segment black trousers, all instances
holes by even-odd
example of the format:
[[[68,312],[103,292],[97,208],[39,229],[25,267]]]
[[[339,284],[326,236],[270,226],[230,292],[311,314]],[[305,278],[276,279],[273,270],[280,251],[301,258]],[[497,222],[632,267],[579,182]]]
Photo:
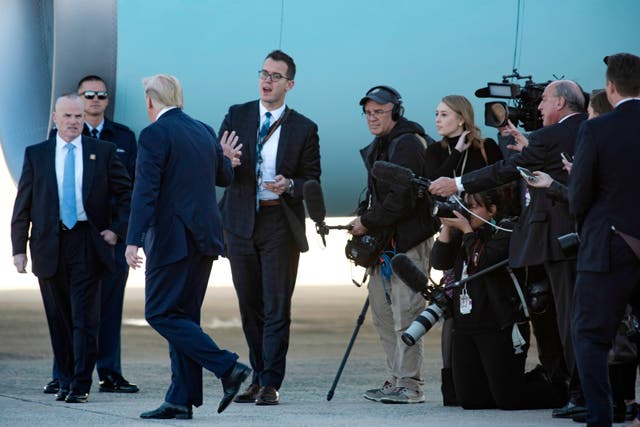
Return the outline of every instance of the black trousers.
[[[610,272],[595,272],[579,271],[574,295],[573,330],[573,341],[576,352],[576,360],[588,409],[587,425],[591,427],[600,426],[610,426],[612,422],[612,398],[608,375],[607,357],[627,304],[633,300],[637,303],[637,296],[640,289],[640,261],[619,235],[612,235],[610,243]]]
[[[571,320],[574,302],[573,297],[576,279],[576,260],[568,260],[566,261],[550,262],[545,262],[545,270],[549,278],[551,284],[555,305],[559,337],[564,351],[564,357],[569,377],[569,393],[571,401],[578,404],[583,404],[584,399],[581,387],[579,375],[576,367],[574,346],[573,345],[571,330]]]
[[[124,254],[126,247],[125,243],[117,243],[114,248],[116,266],[114,271],[105,275],[102,279],[100,293],[101,297],[100,310],[101,315],[98,339],[98,352],[96,366],[100,380],[102,380],[108,375],[122,375],[121,362],[121,330],[124,296],[129,270]],[[54,357],[52,372],[52,379],[58,379],[60,375],[56,361]]]
[[[458,403],[465,409],[479,409],[496,408],[512,410],[519,409],[538,409],[562,406],[567,398],[564,388],[558,388],[539,376],[525,376],[525,363],[528,345],[521,354],[515,354],[512,342],[512,328],[499,331],[471,332],[456,330],[454,325],[452,354],[453,360],[453,376]],[[529,324],[519,326],[522,336],[529,342]]]
[[[261,207],[256,217],[255,229],[251,239],[244,239],[229,233],[225,235],[234,284],[238,298],[244,333],[249,349],[250,362],[253,369],[252,383],[262,386],[270,386],[279,389],[284,379],[291,321],[291,300],[296,279],[299,257],[299,251],[295,243],[283,210],[280,206]]]
[[[89,224],[85,222],[80,222],[71,230],[60,232],[60,251],[57,274],[52,277],[38,280],[48,321],[54,355],[58,365],[60,386],[61,390],[70,390],[80,393],[88,393],[91,387],[93,370],[95,366],[97,354],[97,340],[100,317],[100,276],[102,269],[95,248]]]

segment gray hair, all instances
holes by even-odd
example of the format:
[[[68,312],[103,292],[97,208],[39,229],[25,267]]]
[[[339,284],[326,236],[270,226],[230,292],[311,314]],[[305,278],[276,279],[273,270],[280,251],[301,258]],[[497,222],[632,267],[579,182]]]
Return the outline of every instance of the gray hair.
[[[174,106],[181,109],[183,108],[183,94],[181,85],[177,78],[173,76],[165,74],[158,74],[143,79],[143,84],[145,95],[149,97],[153,102],[154,106],[158,109]]]
[[[571,80],[560,80],[555,83],[555,96],[564,98],[568,109],[573,112],[585,112],[585,97],[579,85]]]
[[[84,102],[80,96],[75,93],[68,93],[62,95],[57,98],[55,103],[54,106],[54,111],[57,111],[59,103],[64,100],[75,102],[82,106],[84,112]]]

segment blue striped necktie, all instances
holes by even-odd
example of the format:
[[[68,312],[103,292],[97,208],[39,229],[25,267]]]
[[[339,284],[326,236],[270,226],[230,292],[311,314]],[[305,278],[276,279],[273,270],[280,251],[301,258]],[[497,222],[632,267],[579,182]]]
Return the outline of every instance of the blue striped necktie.
[[[62,192],[62,221],[65,226],[70,229],[73,228],[77,221],[76,199],[75,182],[75,157],[74,153],[75,145],[68,143],[64,146],[68,151],[65,158],[64,165]]]
[[[256,158],[256,210],[259,211],[259,193],[261,188],[262,182],[262,174],[261,165],[263,161],[262,154],[261,154],[264,143],[264,140],[268,134],[270,129],[272,113],[266,112],[265,116],[265,120],[259,131]]]

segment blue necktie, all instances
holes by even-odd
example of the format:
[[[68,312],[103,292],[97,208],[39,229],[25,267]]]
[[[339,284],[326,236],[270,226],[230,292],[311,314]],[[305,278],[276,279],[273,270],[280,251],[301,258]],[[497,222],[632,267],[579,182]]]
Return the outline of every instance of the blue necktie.
[[[65,226],[70,229],[73,228],[77,221],[76,199],[75,182],[75,157],[74,153],[75,145],[68,143],[64,146],[68,151],[65,159],[64,166],[62,192],[62,221]]]
[[[257,186],[256,195],[256,210],[259,211],[259,193],[261,188],[262,182],[262,175],[261,166],[263,159],[261,154],[265,139],[269,132],[271,121],[272,114],[268,111],[265,115],[265,120],[263,124],[260,129],[258,140],[256,158],[256,176],[257,178],[256,182]]]
[[[95,128],[91,130],[91,133],[90,131],[92,137],[96,139],[99,139],[99,134],[97,129]]]

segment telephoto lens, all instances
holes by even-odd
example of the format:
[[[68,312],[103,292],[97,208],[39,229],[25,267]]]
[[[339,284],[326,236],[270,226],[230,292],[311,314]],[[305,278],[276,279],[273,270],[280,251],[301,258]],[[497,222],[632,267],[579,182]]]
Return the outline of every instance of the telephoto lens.
[[[417,317],[402,335],[401,338],[407,346],[413,346],[422,336],[428,332],[431,328],[443,315],[443,311],[437,304],[431,304]]]

